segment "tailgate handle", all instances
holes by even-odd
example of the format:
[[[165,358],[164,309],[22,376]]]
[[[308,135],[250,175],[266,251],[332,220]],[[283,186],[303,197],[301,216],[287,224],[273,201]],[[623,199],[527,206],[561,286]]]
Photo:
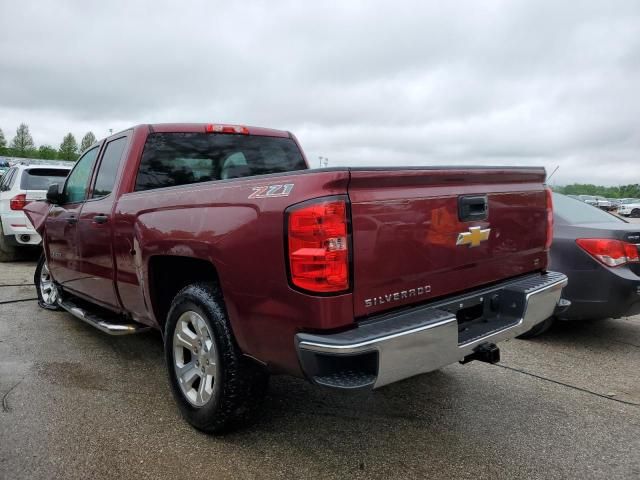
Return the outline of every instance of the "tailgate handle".
[[[488,200],[487,195],[477,195],[473,196],[462,196],[458,197],[458,215],[460,221],[469,221],[486,220],[488,215]]]

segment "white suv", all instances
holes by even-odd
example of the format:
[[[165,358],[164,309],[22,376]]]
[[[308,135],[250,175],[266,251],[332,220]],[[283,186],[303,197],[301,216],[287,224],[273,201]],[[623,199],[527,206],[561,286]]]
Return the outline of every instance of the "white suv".
[[[36,232],[24,213],[23,208],[28,202],[45,198],[49,185],[57,183],[62,185],[71,168],[67,166],[43,164],[32,165],[17,165],[10,168],[0,180],[0,262],[12,261],[18,258],[20,246],[38,246],[41,242],[41,238]]]

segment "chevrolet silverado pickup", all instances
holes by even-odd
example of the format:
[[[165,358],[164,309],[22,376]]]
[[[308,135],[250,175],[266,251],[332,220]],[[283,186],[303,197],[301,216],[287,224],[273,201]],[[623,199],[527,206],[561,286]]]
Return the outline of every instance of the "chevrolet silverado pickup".
[[[499,361],[498,342],[528,332],[553,314],[567,280],[564,275],[546,270],[552,234],[552,203],[543,168],[498,167],[402,168],[340,168],[310,169],[296,138],[289,132],[261,128],[214,124],[142,124],[104,139],[84,152],[63,184],[50,186],[46,202],[32,202],[24,208],[43,239],[44,252],[34,276],[41,308],[62,309],[108,334],[121,335],[156,329],[162,333],[169,381],[176,401],[185,419],[198,429],[215,434],[233,428],[252,417],[265,394],[270,374],[289,374],[335,389],[377,388],[460,361]]]

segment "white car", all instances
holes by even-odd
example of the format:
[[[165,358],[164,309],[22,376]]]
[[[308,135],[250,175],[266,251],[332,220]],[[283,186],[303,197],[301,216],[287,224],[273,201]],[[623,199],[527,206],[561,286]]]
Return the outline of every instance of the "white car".
[[[640,199],[622,199],[617,211],[618,214],[624,216],[628,216],[637,218],[640,217]]]
[[[23,211],[24,206],[31,201],[45,199],[49,185],[56,183],[63,184],[70,170],[69,166],[41,164],[35,165],[21,165],[12,166],[0,180],[0,261],[11,261],[18,258],[20,247],[29,246],[38,246],[41,242],[41,238],[36,232]]]

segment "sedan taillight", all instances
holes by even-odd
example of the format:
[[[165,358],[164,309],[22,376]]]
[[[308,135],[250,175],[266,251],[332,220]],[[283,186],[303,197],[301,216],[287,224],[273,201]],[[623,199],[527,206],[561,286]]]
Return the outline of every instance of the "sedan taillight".
[[[346,197],[329,197],[291,207],[286,211],[287,237],[287,245],[290,279],[293,286],[303,290],[315,293],[333,293],[344,292],[350,288],[350,266],[348,208]]]
[[[546,215],[547,225],[546,236],[545,249],[549,250],[552,244],[553,240],[553,229],[554,225],[553,208],[553,200],[552,191],[550,188],[546,188]]]
[[[611,267],[615,267],[630,263],[635,263],[640,262],[640,258],[638,245],[613,239],[590,239],[577,239],[576,242],[580,247],[603,264]]]
[[[18,211],[23,210],[27,203],[28,203],[26,199],[26,194],[19,194],[14,197],[10,199],[10,209],[16,211]]]

